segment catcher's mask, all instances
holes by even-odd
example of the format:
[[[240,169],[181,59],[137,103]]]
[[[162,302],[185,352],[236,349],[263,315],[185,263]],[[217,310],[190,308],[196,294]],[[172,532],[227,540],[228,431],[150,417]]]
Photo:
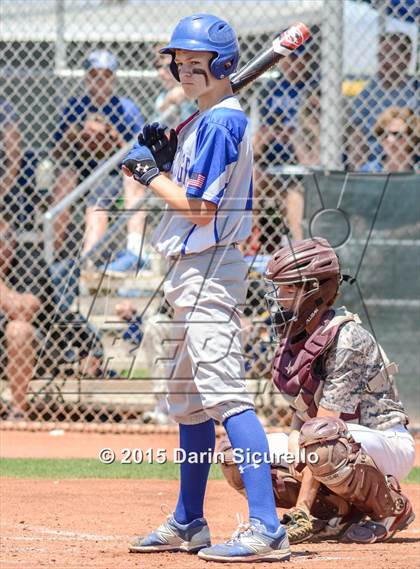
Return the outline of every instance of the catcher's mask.
[[[273,333],[275,340],[280,341],[286,336],[292,338],[303,332],[313,319],[327,310],[333,303],[337,295],[341,280],[340,268],[337,256],[332,248],[324,238],[315,238],[298,241],[280,249],[269,262],[265,274],[265,280],[267,291],[265,296],[271,318]]]

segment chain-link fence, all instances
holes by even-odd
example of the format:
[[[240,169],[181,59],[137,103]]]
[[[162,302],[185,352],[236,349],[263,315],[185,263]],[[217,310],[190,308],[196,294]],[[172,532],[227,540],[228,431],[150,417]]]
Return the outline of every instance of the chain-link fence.
[[[333,170],[365,172],[417,172],[419,125],[417,94],[418,9],[414,0],[270,0],[214,1],[116,0],[3,0],[0,9],[0,241],[1,245],[0,366],[2,417],[80,421],[168,421],[161,397],[173,354],[166,339],[172,315],[162,296],[163,263],[148,243],[164,204],[119,172],[119,162],[145,122],[157,120],[174,127],[194,112],[195,104],[187,99],[168,69],[168,57],[156,55],[180,17],[197,12],[213,13],[230,20],[240,37],[241,66],[282,30],[299,19],[311,28],[312,40],[238,95],[251,120],[255,160],[254,229],[242,250],[250,264],[250,286],[243,319],[246,366],[249,387],[268,423],[277,423],[285,414],[279,396],[273,393],[269,379],[274,350],[263,295],[262,273],[270,255],[286,240],[303,238],[314,211],[304,207],[314,194],[307,194],[315,173]],[[400,238],[418,253],[418,228]],[[389,335],[394,327],[388,318],[378,324]],[[395,309],[398,294],[384,296]],[[384,277],[392,288],[392,275],[384,271]],[[320,192],[326,185],[325,177],[319,176]],[[405,191],[397,184],[392,191]],[[351,224],[360,218],[350,215]]]

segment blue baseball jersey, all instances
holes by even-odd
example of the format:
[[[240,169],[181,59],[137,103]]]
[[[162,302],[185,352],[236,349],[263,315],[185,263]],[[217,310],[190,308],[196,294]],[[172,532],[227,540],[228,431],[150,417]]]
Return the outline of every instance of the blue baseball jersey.
[[[173,181],[184,188],[188,198],[204,200],[216,204],[217,210],[213,220],[204,226],[198,226],[183,216],[181,212],[172,210],[167,207],[162,219],[153,236],[152,243],[157,250],[165,256],[182,255],[201,252],[215,245],[221,246],[244,240],[250,234],[252,225],[252,180],[253,158],[249,122],[237,99],[233,97],[229,97],[195,117],[182,128],[178,135],[178,146],[171,172]]]

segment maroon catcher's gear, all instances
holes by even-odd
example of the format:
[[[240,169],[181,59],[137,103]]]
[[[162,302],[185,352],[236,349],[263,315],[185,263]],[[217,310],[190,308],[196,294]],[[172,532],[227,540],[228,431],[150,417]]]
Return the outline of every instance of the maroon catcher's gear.
[[[340,331],[342,325],[351,322],[360,323],[359,317],[342,308],[328,310],[323,316],[317,327],[310,336],[306,334],[301,335],[296,338],[284,337],[277,348],[272,373],[273,382],[289,403],[300,419],[304,421],[316,416],[323,389],[322,364],[322,359],[335,340]],[[395,375],[398,371],[398,367],[394,362],[390,362],[380,346],[382,358],[382,365],[378,373],[371,377],[367,377],[366,392],[375,393],[383,392],[389,381],[389,375]],[[358,406],[354,413],[342,413],[339,417],[345,421],[359,422],[360,416],[360,406]]]
[[[310,336],[304,335],[303,339],[295,339],[288,337],[282,339],[277,349],[272,372],[273,382],[302,420],[306,420],[317,415],[318,403],[321,397],[323,386],[316,362],[328,349],[334,341],[342,324],[351,321],[359,321],[358,316],[340,309],[336,311],[328,310],[317,328]],[[344,421],[358,419],[358,409],[355,414],[351,416],[347,414],[343,416]]]
[[[301,448],[305,448],[307,453],[315,452],[319,460],[314,463],[308,462],[308,466],[316,479],[328,488],[371,518],[372,523],[356,524],[347,530],[344,537],[347,541],[370,543],[387,540],[397,531],[409,524],[414,518],[410,502],[402,493],[397,480],[392,476],[387,476],[380,472],[372,458],[363,451],[360,444],[356,443],[349,431],[345,422],[338,418],[330,417],[309,419],[303,426],[300,433],[299,444]]]
[[[277,507],[289,509],[295,506],[299,492],[301,483],[290,474],[287,468],[274,465],[271,468],[271,472],[274,496]],[[246,493],[238,467],[234,460],[231,444],[228,438],[224,437],[220,442],[217,451],[223,454],[223,459],[220,464],[224,476],[229,485],[246,498]],[[326,488],[321,486],[318,492],[311,510],[312,515],[323,520],[328,520],[337,516],[340,508],[343,509],[343,500],[338,496],[334,496],[331,491]]]
[[[292,338],[304,331],[307,326],[316,315],[325,311],[335,301],[341,280],[340,268],[337,256],[327,240],[315,236],[315,238],[302,240],[281,248],[267,265],[265,276],[266,283],[271,289],[266,297],[272,319],[274,332],[279,340],[286,335]],[[297,294],[291,308],[285,308],[283,304],[286,299],[279,296],[279,285],[298,285]]]
[[[286,516],[283,521],[291,543],[298,543],[308,539],[313,540],[337,538],[350,528],[354,528],[363,516],[345,500],[321,484],[311,509],[310,525],[301,518],[297,519],[295,514],[291,515],[294,511],[301,486],[301,482],[292,476],[287,469],[273,464],[271,470],[273,489],[276,506],[288,510],[287,514],[294,519],[288,521]],[[217,450],[224,453],[221,463],[221,469],[228,484],[246,498],[246,493],[239,470],[235,462],[231,445],[228,438],[224,437],[220,442]],[[339,512],[349,511],[343,518]],[[304,527],[300,532],[302,522]]]

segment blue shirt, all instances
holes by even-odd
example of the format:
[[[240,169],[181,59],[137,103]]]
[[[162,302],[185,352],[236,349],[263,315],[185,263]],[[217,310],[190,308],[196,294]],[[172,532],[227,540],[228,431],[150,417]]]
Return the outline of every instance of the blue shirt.
[[[366,137],[369,149],[368,161],[382,160],[383,154],[383,150],[373,130],[379,115],[391,106],[404,108],[409,107],[418,114],[419,113],[418,92],[418,81],[416,77],[407,75],[404,80],[387,88],[383,87],[383,82],[377,77],[372,78],[361,92],[354,98],[351,108],[351,115],[350,119],[354,125],[360,128],[362,134]]]
[[[152,238],[152,243],[161,254],[168,256],[201,252],[215,245],[226,245],[246,239],[251,232],[252,220],[252,175],[253,159],[249,125],[248,120],[237,99],[233,97],[229,97],[213,107],[197,115],[182,128],[178,136],[178,146],[171,172],[173,181],[184,189],[187,197],[211,202],[217,205],[217,211],[212,221],[203,226],[196,225],[178,211],[166,210],[161,221]]]
[[[375,159],[372,160],[367,162],[361,166],[360,171],[360,172],[371,173],[379,173],[383,171],[383,166],[379,160]]]
[[[299,80],[293,84],[285,78],[278,82],[270,80],[263,89],[259,97],[260,103],[260,121],[261,125],[267,125],[271,127],[285,128],[293,130],[298,129],[298,115],[304,92],[308,90],[308,86],[304,82]],[[268,165],[290,163],[296,161],[295,152],[292,143],[283,145],[278,139],[269,143],[267,151],[264,157],[264,161]],[[309,88],[316,88],[316,83],[312,82]]]
[[[88,95],[77,98],[72,96],[63,110],[58,129],[54,134],[54,139],[57,144],[63,138],[64,134],[70,125],[75,124],[82,126],[90,115],[102,115],[106,123],[112,125],[121,135],[124,141],[130,142],[140,130],[144,123],[144,119],[139,109],[131,99],[114,95],[110,99],[103,107],[99,108],[95,106]],[[89,175],[98,165],[98,161],[91,157],[86,163],[75,158],[74,164],[75,168],[79,170],[83,168],[82,176]]]
[[[387,88],[383,87],[383,82],[376,77],[371,79],[360,93],[354,99],[352,103],[352,121],[357,126],[361,125],[363,133],[367,135],[371,135],[377,119],[379,115],[389,107],[408,107],[417,113],[419,108],[418,97],[418,82],[417,78],[407,75],[405,79],[398,84]]]

